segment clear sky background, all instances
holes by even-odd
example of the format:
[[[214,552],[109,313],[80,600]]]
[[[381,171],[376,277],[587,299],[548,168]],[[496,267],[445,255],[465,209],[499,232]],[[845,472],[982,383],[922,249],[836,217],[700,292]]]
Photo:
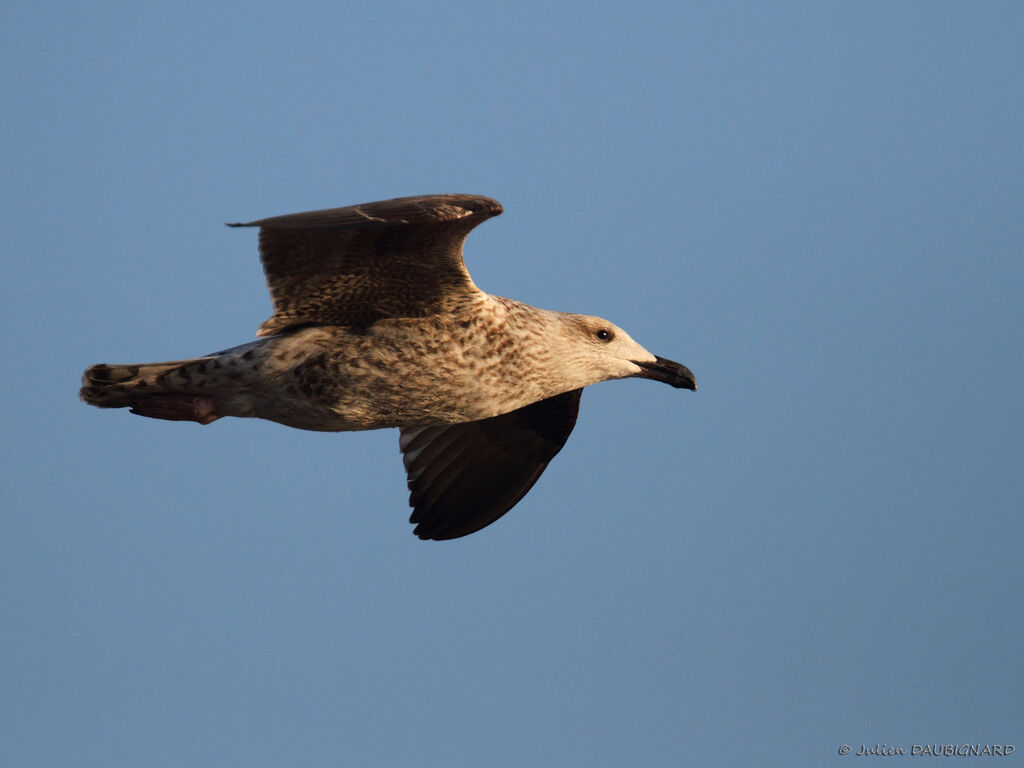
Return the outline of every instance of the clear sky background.
[[[1024,7],[1015,2],[417,3],[7,2],[2,13],[2,321],[2,751],[8,766],[243,766],[840,765],[839,745],[1012,744],[1024,755],[1024,574],[1021,563],[1024,493]],[[247,341],[270,312],[252,230],[228,230],[222,222],[436,191],[489,194],[507,210],[469,236],[466,261],[479,287],[543,307],[605,315],[654,352],[690,365],[702,387],[695,394],[636,379],[588,388],[574,435],[531,493],[497,525],[457,542],[421,542],[412,535],[396,431],[321,435],[255,421],[172,424],[78,403],[80,371],[93,362],[139,362],[193,356]]]

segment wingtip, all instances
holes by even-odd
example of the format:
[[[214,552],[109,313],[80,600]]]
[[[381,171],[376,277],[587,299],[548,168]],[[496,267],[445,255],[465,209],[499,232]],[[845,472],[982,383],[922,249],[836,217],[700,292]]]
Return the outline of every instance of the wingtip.
[[[501,215],[504,211],[503,205],[496,200],[492,198],[481,196],[477,198],[483,202],[482,209],[485,212],[490,216],[496,216]]]

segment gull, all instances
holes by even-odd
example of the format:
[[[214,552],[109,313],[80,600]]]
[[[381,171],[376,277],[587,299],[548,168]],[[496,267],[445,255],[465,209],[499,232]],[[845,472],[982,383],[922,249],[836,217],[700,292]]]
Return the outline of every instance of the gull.
[[[260,326],[256,341],[193,359],[141,364],[97,364],[85,369],[80,397],[100,409],[125,407],[142,416],[207,424],[225,416],[262,418],[305,430],[340,431],[398,428],[416,535],[422,539],[443,540],[466,536],[494,522],[521,500],[568,439],[577,419],[582,388],[605,380],[641,377],[696,391],[695,377],[687,367],[647,351],[616,325],[598,317],[540,309],[479,290],[463,263],[463,241],[474,227],[504,210],[496,200],[476,195],[446,194],[402,198],[275,217],[227,226],[259,228],[259,251],[273,305],[273,316]]]

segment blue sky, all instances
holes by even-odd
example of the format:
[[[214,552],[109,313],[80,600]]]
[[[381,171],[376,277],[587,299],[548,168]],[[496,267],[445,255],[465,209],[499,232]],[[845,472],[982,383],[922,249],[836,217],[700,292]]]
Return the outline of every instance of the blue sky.
[[[398,3],[8,3],[3,13],[3,280],[2,569],[2,745],[10,766],[144,766],[819,765],[840,761],[839,745],[1017,744],[1022,746],[1024,415],[1017,391],[1024,374],[1024,53],[1024,11],[1018,3]],[[201,427],[88,408],[75,399],[81,370],[93,362],[137,362],[193,356],[247,341],[270,312],[252,231],[225,229],[223,222],[435,191],[495,196],[507,211],[469,236],[466,263],[482,289],[544,307],[607,316],[649,349],[692,367],[702,387],[696,395],[638,379],[589,387],[574,434],[529,496],[495,526],[455,542],[419,542],[411,533],[396,432],[317,434],[241,419]]]

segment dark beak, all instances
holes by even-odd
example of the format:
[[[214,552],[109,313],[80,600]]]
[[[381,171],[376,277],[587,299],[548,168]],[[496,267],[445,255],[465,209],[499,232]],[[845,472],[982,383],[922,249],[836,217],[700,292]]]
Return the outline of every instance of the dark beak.
[[[682,388],[697,391],[697,384],[694,375],[686,366],[664,358],[656,356],[655,362],[644,362],[632,361],[642,369],[636,376],[663,382],[668,384],[675,388]]]

